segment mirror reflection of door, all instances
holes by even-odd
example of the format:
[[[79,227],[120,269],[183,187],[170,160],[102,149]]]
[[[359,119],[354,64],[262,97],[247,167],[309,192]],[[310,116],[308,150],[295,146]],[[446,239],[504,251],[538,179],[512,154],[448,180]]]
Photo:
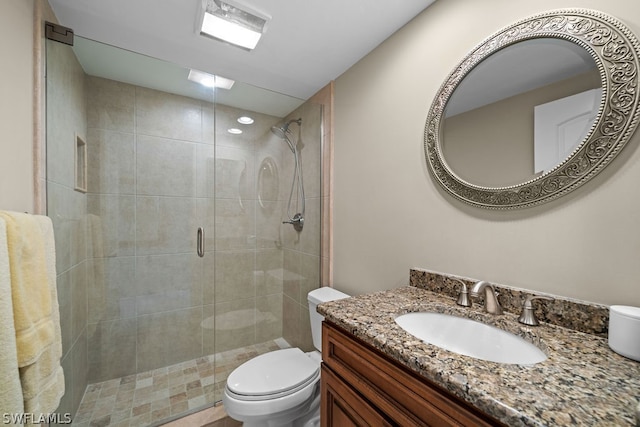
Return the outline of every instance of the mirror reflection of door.
[[[455,175],[470,184],[486,187],[503,187],[520,184],[536,177],[538,169],[534,169],[534,110],[536,106],[593,89],[600,90],[600,77],[594,60],[586,49],[566,40],[551,38],[542,38],[519,42],[499,50],[481,62],[465,76],[457,86],[446,106],[442,129],[441,149],[446,164]],[[557,162],[548,165],[544,170],[551,169],[567,157],[556,153]],[[596,117],[594,113],[586,126],[587,132]],[[595,100],[596,114],[600,99],[598,94]],[[570,153],[576,145],[572,143],[566,150]],[[571,126],[565,125],[564,132],[568,131]]]
[[[587,135],[597,115],[602,91],[600,87],[536,106],[534,110],[534,170],[536,174],[549,171],[564,160],[577,148]]]

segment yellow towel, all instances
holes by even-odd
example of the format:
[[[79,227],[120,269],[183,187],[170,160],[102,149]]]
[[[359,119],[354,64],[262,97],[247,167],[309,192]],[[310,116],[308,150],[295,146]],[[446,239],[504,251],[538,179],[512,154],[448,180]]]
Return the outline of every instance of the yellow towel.
[[[36,413],[51,413],[58,407],[60,399],[64,393],[64,377],[60,362],[62,351],[58,302],[57,298],[54,237],[52,222],[48,217],[0,211],[0,217],[6,221],[13,308],[17,348],[17,355],[25,412]]]
[[[51,295],[47,276],[44,244],[44,240],[41,229],[34,215],[12,212],[0,212],[0,217],[6,221],[10,269],[12,285],[12,295],[19,367],[27,366],[35,362],[47,346],[52,345],[54,338],[54,325],[51,317],[52,313]]]
[[[18,414],[24,412],[23,401],[18,365],[14,323],[13,322],[13,307],[11,295],[11,280],[9,272],[9,257],[7,244],[6,225],[4,219],[0,218],[0,344],[0,414]]]
[[[52,303],[51,318],[54,329],[54,339],[52,344],[45,348],[35,363],[24,367],[20,367],[20,376],[24,400],[25,412],[40,414],[49,414],[56,410],[65,391],[65,383],[63,370],[60,364],[62,353],[62,347],[59,310],[57,294],[55,246],[53,227],[50,218],[43,216],[35,216],[35,220],[39,225],[43,238],[47,280]]]

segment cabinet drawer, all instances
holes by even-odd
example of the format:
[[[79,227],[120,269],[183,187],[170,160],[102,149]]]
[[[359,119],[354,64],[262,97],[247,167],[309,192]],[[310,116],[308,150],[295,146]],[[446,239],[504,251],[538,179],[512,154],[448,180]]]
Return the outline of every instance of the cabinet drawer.
[[[392,360],[374,348],[328,322],[323,322],[323,362],[334,372],[394,423],[404,426],[415,425],[440,426],[500,426],[501,424],[452,395],[423,379],[400,364]]]

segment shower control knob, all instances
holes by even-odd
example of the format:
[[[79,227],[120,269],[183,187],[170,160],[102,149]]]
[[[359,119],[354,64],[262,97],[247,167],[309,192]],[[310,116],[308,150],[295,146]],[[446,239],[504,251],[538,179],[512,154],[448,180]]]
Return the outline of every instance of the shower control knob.
[[[299,232],[302,231],[304,224],[304,218],[302,214],[297,212],[291,220],[287,221],[283,221],[283,224],[291,224],[293,225],[295,230]]]

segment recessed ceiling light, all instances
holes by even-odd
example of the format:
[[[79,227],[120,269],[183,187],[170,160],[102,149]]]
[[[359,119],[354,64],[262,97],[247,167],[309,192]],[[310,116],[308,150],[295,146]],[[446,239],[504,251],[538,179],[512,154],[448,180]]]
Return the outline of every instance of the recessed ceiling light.
[[[227,42],[245,49],[250,50],[255,48],[265,29],[265,24],[269,18],[265,16],[259,16],[253,11],[249,12],[245,6],[240,7],[220,0],[207,0],[204,13],[201,29],[201,34],[220,40]]]
[[[237,128],[231,128],[227,130],[228,132],[229,133],[237,135],[237,134],[241,134],[243,133],[242,130],[241,130]]]
[[[213,88],[213,87],[230,90],[236,81],[229,79],[195,70],[191,69],[189,73],[188,80],[198,83],[204,86]]]
[[[246,116],[242,116],[237,119],[238,122],[242,124],[250,124],[254,123],[254,119],[250,117]]]

